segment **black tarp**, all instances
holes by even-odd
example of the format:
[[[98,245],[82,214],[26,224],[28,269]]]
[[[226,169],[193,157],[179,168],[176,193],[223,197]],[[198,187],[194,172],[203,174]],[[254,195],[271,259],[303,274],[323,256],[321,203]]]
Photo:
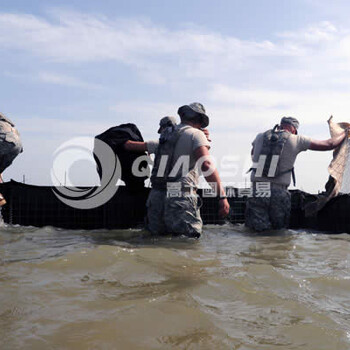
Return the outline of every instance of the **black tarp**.
[[[149,188],[142,188],[138,192],[130,191],[126,186],[120,186],[113,198],[100,207],[92,209],[79,209],[73,208],[61,202],[54,193],[54,187],[46,186],[34,186],[12,181],[0,184],[0,191],[8,202],[2,209],[3,218],[6,223],[37,227],[50,226],[71,229],[122,229],[143,227],[146,210],[145,204],[150,190]],[[314,218],[306,217],[304,209],[305,204],[314,200],[316,196],[300,191],[291,191],[292,197],[292,207],[290,228],[299,229],[310,229],[324,231],[331,233],[350,232],[349,210],[350,206],[350,195],[344,195],[333,198]],[[201,214],[204,224],[221,224],[225,222],[217,216],[218,206],[217,198],[203,198],[202,191],[198,191],[202,201]],[[233,189],[236,196],[228,199],[232,210],[228,220],[233,223],[244,223],[244,216],[246,197],[238,197],[238,189]]]
[[[125,150],[123,146],[125,142],[129,140],[136,141],[144,141],[140,131],[135,124],[127,123],[112,127],[95,137],[95,139],[99,139],[109,145],[117,156],[121,164],[122,171],[121,174],[121,179],[130,190],[131,191],[140,191],[144,186],[144,182],[149,176],[141,177],[137,177],[132,174],[132,165],[137,158],[142,155],[146,156],[146,152],[140,153],[135,153]],[[98,174],[101,180],[103,170],[100,163],[95,154],[98,146],[95,141],[94,150],[94,158],[96,162]],[[142,161],[139,168],[148,167],[147,161]]]

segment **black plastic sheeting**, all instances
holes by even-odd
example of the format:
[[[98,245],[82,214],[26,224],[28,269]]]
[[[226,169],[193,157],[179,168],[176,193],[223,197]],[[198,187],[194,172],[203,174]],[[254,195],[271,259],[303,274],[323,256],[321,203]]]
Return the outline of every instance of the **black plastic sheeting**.
[[[114,153],[118,158],[121,164],[122,171],[121,178],[131,191],[137,192],[142,190],[144,186],[144,182],[149,176],[137,177],[132,174],[132,165],[137,158],[141,156],[146,156],[146,152],[137,153],[128,151],[124,149],[124,143],[129,140],[142,142],[144,141],[140,131],[135,124],[128,123],[126,124],[122,124],[118,126],[112,127],[95,137],[110,146]],[[96,156],[96,151],[99,146],[95,141],[93,154],[97,167],[97,171],[101,180],[102,174],[102,168],[99,160]],[[146,161],[142,161],[139,166],[139,169],[148,167],[148,163]]]
[[[40,186],[26,185],[12,181],[0,185],[0,191],[6,199],[7,203],[2,209],[2,214],[3,218],[6,223],[40,227],[47,226],[52,226],[71,229],[89,229],[108,228],[106,229],[118,228],[122,229],[136,227],[142,224],[145,211],[145,204],[148,194],[148,188],[142,191],[129,193],[128,188],[120,186],[115,196],[108,202],[102,206],[93,209],[85,210],[73,208],[61,202],[54,193],[53,187],[47,186]]]
[[[127,187],[120,186],[114,197],[105,204],[97,208],[85,210],[72,208],[61,202],[53,192],[53,187],[47,186],[36,186],[19,183],[12,180],[6,183],[0,184],[0,191],[8,202],[2,209],[2,215],[5,223],[39,227],[48,226],[71,229],[97,229],[101,228],[114,229],[141,228],[144,224],[144,218],[146,211],[145,205],[150,189],[144,188],[137,192],[129,191]],[[350,217],[349,213],[350,203],[350,195],[344,195],[334,198],[320,211],[316,217],[307,218],[303,209],[304,204],[315,200],[318,196],[299,191],[291,191],[292,197],[292,208],[290,228],[297,229],[308,229],[338,233],[345,232],[350,234]],[[199,193],[202,201],[201,214],[204,224],[222,224],[226,221],[220,219],[217,214],[218,210],[218,201],[214,198],[203,198],[200,190]],[[228,219],[231,223],[244,223],[244,216],[246,197],[238,197],[238,190],[235,189],[237,196],[229,198],[232,211]]]

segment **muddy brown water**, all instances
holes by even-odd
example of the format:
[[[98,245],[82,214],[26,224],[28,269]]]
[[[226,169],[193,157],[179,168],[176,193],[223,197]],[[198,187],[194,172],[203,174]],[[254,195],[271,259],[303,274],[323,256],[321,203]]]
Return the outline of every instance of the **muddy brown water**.
[[[70,231],[53,228],[0,227],[0,349],[208,349],[273,350],[277,349],[340,350],[350,349],[350,234],[331,235],[289,230],[260,236],[249,233],[241,226],[206,226],[200,240],[170,237],[154,238],[139,230],[113,231]]]

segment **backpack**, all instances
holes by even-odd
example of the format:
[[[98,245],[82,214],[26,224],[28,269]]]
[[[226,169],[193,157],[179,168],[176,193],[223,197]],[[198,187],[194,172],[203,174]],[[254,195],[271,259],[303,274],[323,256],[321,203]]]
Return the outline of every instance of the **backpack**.
[[[294,167],[290,169],[283,171],[280,170],[280,157],[284,148],[284,146],[291,134],[288,132],[279,129],[279,125],[275,125],[274,128],[267,131],[263,134],[263,142],[261,150],[259,156],[258,164],[250,169],[255,171],[255,178],[276,178],[281,176],[287,173],[291,172],[292,174],[294,186],[295,186],[295,180]]]
[[[172,126],[167,128],[161,135],[159,140],[159,144],[156,151],[155,156],[154,163],[152,171],[151,179],[152,187],[156,189],[165,190],[168,182],[176,182],[180,176],[170,177],[169,175],[173,167],[176,160],[174,158],[175,148],[178,141],[183,132],[189,128],[189,126],[180,129],[175,126]]]

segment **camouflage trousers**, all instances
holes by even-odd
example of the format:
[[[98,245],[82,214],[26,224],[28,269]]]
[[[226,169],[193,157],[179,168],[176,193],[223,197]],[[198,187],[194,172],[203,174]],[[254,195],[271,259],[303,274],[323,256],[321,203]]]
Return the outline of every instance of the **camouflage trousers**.
[[[202,231],[202,222],[198,205],[198,198],[193,195],[178,197],[167,197],[167,191],[152,189],[150,193],[146,204],[147,208],[146,228],[154,235],[165,234],[186,235],[184,236],[199,238]]]
[[[274,229],[280,229],[288,227],[291,209],[291,196],[288,190],[271,188],[271,197],[253,197],[248,199],[246,204],[245,221],[246,226],[259,232]]]
[[[21,146],[20,142],[16,143],[10,142],[5,141],[0,138],[0,174],[8,167],[12,164],[13,161],[22,150],[22,146]]]

